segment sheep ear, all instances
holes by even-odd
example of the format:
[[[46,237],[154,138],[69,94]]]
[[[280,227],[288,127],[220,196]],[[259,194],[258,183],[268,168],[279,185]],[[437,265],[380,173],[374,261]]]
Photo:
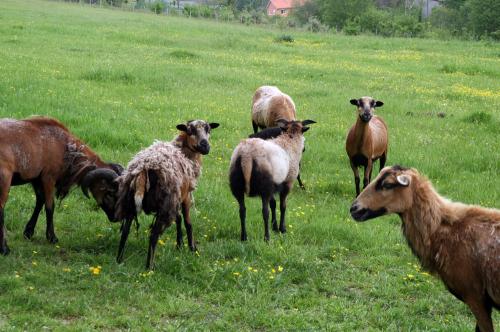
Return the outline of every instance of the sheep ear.
[[[187,126],[184,124],[180,124],[175,127],[180,131],[187,132],[188,130]]]
[[[303,122],[302,120],[302,125],[304,126],[308,126],[307,125],[316,123],[316,121],[312,120],[304,120]]]
[[[376,101],[375,103],[375,107],[380,107],[384,105],[385,104],[381,101]]]
[[[309,127],[303,127],[302,129],[302,133],[303,133],[309,130],[311,128]]]
[[[359,99],[351,99],[350,102],[352,105],[358,106],[359,105],[358,100]]]
[[[211,129],[215,129],[215,128],[219,127],[220,124],[218,123],[209,123],[209,125]]]
[[[410,176],[406,175],[398,175],[397,178],[397,182],[402,186],[407,187],[410,183]]]

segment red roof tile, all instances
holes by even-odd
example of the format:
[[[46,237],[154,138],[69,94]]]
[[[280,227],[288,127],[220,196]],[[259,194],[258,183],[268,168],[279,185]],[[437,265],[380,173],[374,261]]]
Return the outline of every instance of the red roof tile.
[[[284,8],[293,8],[297,6],[302,6],[305,2],[307,0],[270,0],[269,4],[268,5],[272,3],[274,6],[274,7],[279,9]]]

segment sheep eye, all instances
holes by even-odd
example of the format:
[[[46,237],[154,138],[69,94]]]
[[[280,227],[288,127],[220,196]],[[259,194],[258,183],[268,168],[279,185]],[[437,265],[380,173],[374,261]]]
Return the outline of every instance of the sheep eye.
[[[391,189],[397,187],[397,184],[393,183],[383,183],[382,188],[385,189]]]

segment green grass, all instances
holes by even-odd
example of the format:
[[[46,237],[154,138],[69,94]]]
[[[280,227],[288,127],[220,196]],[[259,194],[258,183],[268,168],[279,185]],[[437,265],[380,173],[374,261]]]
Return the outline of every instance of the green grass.
[[[371,94],[386,104],[377,111],[388,122],[390,138],[389,163],[415,167],[432,179],[438,190],[451,199],[500,208],[500,48],[499,44],[411,39],[392,39],[292,32],[294,43],[277,43],[282,31],[196,20],[117,11],[53,2],[5,0],[0,2],[0,117],[23,118],[37,113],[58,118],[105,159],[126,164],[136,152],[156,139],[170,140],[176,133],[175,125],[196,117],[222,123],[213,133],[211,153],[204,158],[204,170],[195,194],[196,204],[192,216],[200,256],[174,248],[175,229],[166,230],[156,257],[157,268],[153,274],[144,274],[149,217],[142,217],[139,232],[129,238],[122,266],[115,263],[120,225],[110,224],[103,213],[77,189],[57,207],[55,215],[56,232],[61,242],[55,247],[44,240],[45,216],[41,217],[33,242],[23,239],[22,232],[34,206],[34,196],[30,186],[12,187],[5,211],[11,255],[0,258],[0,330],[135,330],[442,330],[461,331],[474,329],[474,319],[465,305],[455,299],[438,280],[421,273],[400,232],[400,221],[393,215],[357,225],[348,214],[354,195],[353,178],[344,149],[345,134],[356,117],[349,99]],[[302,173],[308,191],[295,188],[289,198],[288,235],[272,235],[270,244],[264,243],[259,200],[248,200],[248,243],[240,244],[237,206],[229,191],[227,176],[230,156],[237,143],[251,132],[250,105],[254,89],[263,84],[275,84],[295,99],[299,117],[318,121],[307,134]],[[100,275],[91,275],[90,267],[102,266]],[[500,329],[500,314],[495,312],[496,329]]]

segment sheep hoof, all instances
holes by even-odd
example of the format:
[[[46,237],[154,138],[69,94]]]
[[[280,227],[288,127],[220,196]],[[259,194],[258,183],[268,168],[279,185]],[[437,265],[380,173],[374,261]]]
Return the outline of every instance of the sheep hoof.
[[[8,246],[7,245],[6,243],[5,245],[0,248],[0,254],[4,256],[8,255],[10,252],[10,250]]]
[[[279,230],[278,225],[273,223],[272,226],[272,230],[275,232],[279,232]]]
[[[24,238],[28,240],[31,240],[34,234],[34,231],[32,230],[25,230],[23,233]]]
[[[55,235],[51,235],[47,236],[47,241],[48,239],[49,243],[54,244],[58,243],[59,240],[58,239]]]
[[[197,245],[192,245],[194,246],[190,246],[190,250],[193,252],[198,252],[198,250],[196,246]]]

